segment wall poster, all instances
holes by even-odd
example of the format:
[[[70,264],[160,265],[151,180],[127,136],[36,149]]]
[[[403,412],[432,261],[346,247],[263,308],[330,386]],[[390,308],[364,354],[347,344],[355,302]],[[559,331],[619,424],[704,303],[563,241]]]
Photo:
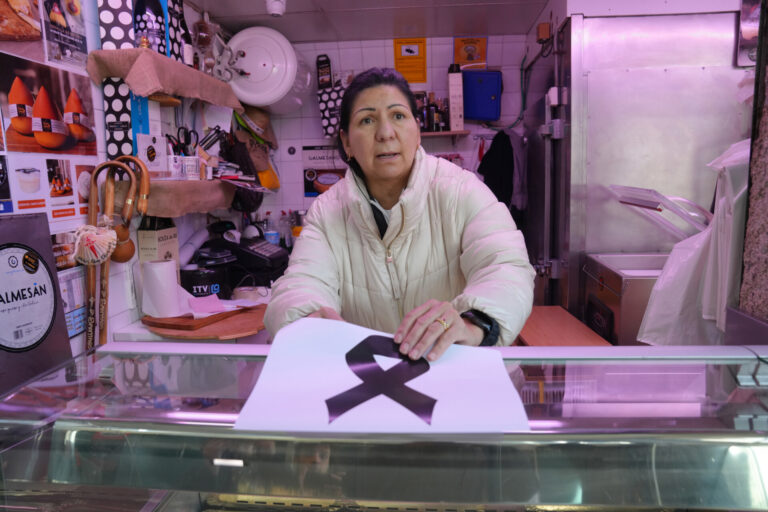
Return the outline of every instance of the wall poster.
[[[87,48],[85,30],[80,0],[43,0],[43,20],[48,61],[63,62],[84,68],[87,57]]]
[[[402,38],[400,39],[394,39],[394,57],[395,69],[402,74],[408,82],[427,83],[427,63],[426,38]]]
[[[2,113],[6,150],[15,152],[86,155],[97,155],[96,139],[93,129],[93,109],[90,84],[88,77],[8,55],[0,54],[0,101],[0,109]]]
[[[39,0],[0,0],[0,43],[0,51],[17,55],[26,58],[42,62],[44,58],[44,52],[42,30],[38,5]]]
[[[336,146],[330,145],[324,145],[322,146],[304,146],[302,149],[302,158],[304,174],[304,197],[316,197],[324,192],[337,182],[344,177],[348,165],[342,161],[337,151]]]
[[[90,182],[90,171],[94,166],[89,162],[81,162],[75,156],[66,159],[48,158],[44,155],[26,154],[11,154],[6,156],[10,194],[13,210],[23,213],[40,212],[46,213],[52,227],[59,224],[58,230],[68,223],[78,225],[83,223],[87,214],[87,197],[81,198],[76,179],[75,169],[79,169],[88,176],[86,181]]]
[[[487,65],[487,38],[483,37],[473,37],[469,38],[454,38],[454,63],[459,64],[461,70],[478,69],[486,69]]]

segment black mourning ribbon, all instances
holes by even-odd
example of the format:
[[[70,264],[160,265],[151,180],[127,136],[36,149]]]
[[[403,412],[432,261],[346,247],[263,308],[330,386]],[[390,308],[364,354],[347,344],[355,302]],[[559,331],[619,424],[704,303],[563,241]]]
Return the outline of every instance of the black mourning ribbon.
[[[364,339],[346,353],[346,361],[353,373],[364,382],[326,400],[329,416],[329,424],[346,412],[379,395],[384,395],[395,401],[415,414],[426,423],[431,425],[432,414],[437,400],[404,385],[407,382],[429,371],[430,365],[424,358],[414,361],[399,353],[392,337],[373,335]],[[384,371],[375,360],[374,354],[402,359],[398,364]]]

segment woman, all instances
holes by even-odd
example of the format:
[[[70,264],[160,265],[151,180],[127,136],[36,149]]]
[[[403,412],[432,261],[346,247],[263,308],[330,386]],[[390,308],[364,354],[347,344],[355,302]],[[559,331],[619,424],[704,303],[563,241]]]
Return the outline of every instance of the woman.
[[[339,154],[350,165],[346,177],[316,199],[309,211],[284,276],[274,283],[264,322],[273,336],[283,326],[305,316],[338,319],[386,332],[394,332],[401,353],[415,360],[427,354],[427,359],[434,362],[453,342],[469,345],[508,345],[513,342],[531,311],[534,273],[529,263],[522,234],[516,228],[507,208],[472,174],[447,161],[427,155],[421,146],[415,99],[405,79],[395,70],[374,68],[357,76],[345,91],[340,108]]]

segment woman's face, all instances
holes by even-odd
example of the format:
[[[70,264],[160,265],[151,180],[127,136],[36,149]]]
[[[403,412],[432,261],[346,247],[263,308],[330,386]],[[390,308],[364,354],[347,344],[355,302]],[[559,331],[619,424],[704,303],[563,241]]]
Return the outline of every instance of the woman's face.
[[[367,181],[382,185],[388,182],[405,187],[415,155],[420,143],[420,128],[410,109],[408,100],[397,87],[389,85],[379,85],[362,91],[355,100],[352,106],[348,131],[341,130],[340,134],[345,151],[350,158],[354,157],[362,169]]]

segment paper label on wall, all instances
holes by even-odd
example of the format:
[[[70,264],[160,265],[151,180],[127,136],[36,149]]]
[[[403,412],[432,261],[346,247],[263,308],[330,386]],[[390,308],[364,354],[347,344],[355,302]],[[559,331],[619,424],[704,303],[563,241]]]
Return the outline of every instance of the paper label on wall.
[[[315,197],[324,192],[344,177],[347,169],[347,164],[341,160],[336,147],[331,145],[323,145],[319,146],[302,146],[302,160],[304,175],[304,197]]]
[[[394,39],[394,57],[395,69],[402,74],[408,82],[427,83],[426,38],[403,38],[401,39]]]
[[[306,318],[282,328],[277,335],[258,381],[235,423],[236,429],[290,432],[483,433],[519,432],[529,430],[527,416],[520,398],[507,372],[500,353],[492,349],[452,345],[436,362],[412,361],[399,355],[391,335],[340,321]]]
[[[53,283],[54,276],[39,253],[33,249],[22,244],[11,243],[0,245],[0,325],[5,326],[0,331],[0,348],[12,351],[22,351],[29,350],[42,341],[49,332],[53,324],[56,311],[56,295]]]
[[[487,65],[487,38],[483,37],[474,37],[470,38],[454,38],[454,63],[458,63],[461,69],[486,69]]]

